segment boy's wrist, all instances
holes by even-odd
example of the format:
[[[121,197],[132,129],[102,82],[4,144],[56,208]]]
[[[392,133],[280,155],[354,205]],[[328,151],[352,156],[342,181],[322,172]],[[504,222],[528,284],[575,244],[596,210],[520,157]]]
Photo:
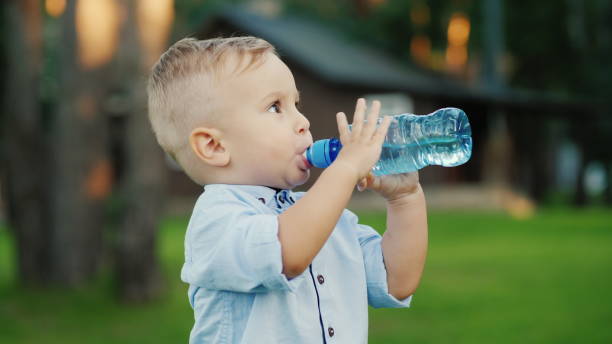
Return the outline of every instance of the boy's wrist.
[[[393,208],[406,206],[420,200],[423,195],[423,190],[419,182],[413,190],[399,194],[386,198],[386,202],[388,206]]]
[[[337,170],[343,171],[344,174],[353,181],[353,184],[355,184],[359,181],[360,177],[357,168],[353,165],[345,161],[340,159],[336,159],[330,167],[331,168],[333,168]]]

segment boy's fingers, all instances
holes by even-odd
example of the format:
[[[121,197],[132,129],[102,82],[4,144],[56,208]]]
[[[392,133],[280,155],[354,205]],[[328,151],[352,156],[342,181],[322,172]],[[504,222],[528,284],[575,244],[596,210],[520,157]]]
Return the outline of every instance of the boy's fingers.
[[[362,178],[358,184],[358,189],[359,191],[363,191],[364,190],[370,186],[372,186],[376,178],[371,171],[365,176],[367,177]]]
[[[374,132],[375,132],[377,125],[377,120],[379,115],[381,104],[378,100],[374,100],[371,107],[370,106],[370,111],[367,118],[367,122],[364,127],[363,131],[365,138],[372,138]]]
[[[375,132],[374,138],[377,143],[381,144],[383,143],[388,131],[390,124],[391,124],[392,116],[383,116],[383,119],[381,124],[377,129],[376,134]]]
[[[364,114],[366,107],[365,101],[363,98],[359,98],[356,105],[351,131],[352,138],[353,137],[359,137],[363,124],[363,120]]]
[[[380,189],[380,185],[381,181],[380,177],[376,177],[372,175],[371,178],[371,179],[368,183],[371,188],[376,190],[379,189]]]
[[[374,174],[370,171],[366,177],[367,182],[368,186],[369,184],[370,186],[375,178]]]
[[[337,116],[337,121],[339,133],[341,140],[341,141],[345,139],[347,134],[348,134],[348,123],[346,117],[346,116],[343,112],[339,112],[336,116]]]

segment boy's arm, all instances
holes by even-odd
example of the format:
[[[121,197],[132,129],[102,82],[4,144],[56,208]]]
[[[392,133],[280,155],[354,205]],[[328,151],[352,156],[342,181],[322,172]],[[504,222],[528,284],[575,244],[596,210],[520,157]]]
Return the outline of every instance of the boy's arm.
[[[349,132],[346,116],[342,112],[337,114],[338,127],[343,147],[333,164],[325,170],[307,193],[291,207],[278,217],[279,226],[278,235],[282,251],[283,273],[289,278],[297,276],[305,270],[328,239],[349,200],[356,182],[366,176],[379,157],[387,130],[390,124],[390,117],[385,117],[380,126],[376,126],[381,103],[375,100],[365,123],[364,118],[366,108],[365,99],[359,99],[354,114],[352,128]]]
[[[305,270],[325,243],[335,226],[351,196],[358,177],[355,171],[350,166],[340,163],[334,163],[321,174],[317,181],[303,197],[278,217],[279,225],[279,238],[281,245],[283,264],[283,273],[289,278],[297,276]]]
[[[412,193],[387,201],[387,228],[382,239],[382,244],[383,255],[387,272],[387,280],[389,293],[398,299],[402,300],[413,294],[416,290],[421,278],[426,258],[428,241],[428,231],[425,196],[421,187],[418,183],[416,190]]]

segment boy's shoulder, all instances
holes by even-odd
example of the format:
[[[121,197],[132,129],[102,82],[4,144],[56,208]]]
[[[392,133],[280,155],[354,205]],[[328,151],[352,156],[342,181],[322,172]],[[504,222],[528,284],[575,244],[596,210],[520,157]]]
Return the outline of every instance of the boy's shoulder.
[[[247,190],[241,186],[221,184],[211,184],[204,187],[204,192],[200,195],[196,201],[191,214],[188,227],[188,231],[194,231],[199,232],[211,226],[216,226],[222,223],[247,216],[270,213],[267,207],[254,197],[260,193],[255,190]]]

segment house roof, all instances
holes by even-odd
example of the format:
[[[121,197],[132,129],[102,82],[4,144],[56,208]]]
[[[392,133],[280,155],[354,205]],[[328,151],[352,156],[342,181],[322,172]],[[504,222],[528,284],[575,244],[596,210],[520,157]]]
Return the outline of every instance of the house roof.
[[[411,67],[378,50],[359,42],[351,41],[340,33],[308,19],[287,15],[267,17],[256,14],[243,7],[227,6],[214,13],[202,32],[206,32],[219,21],[224,21],[246,34],[257,36],[265,39],[273,44],[281,56],[297,63],[309,70],[325,81],[335,84],[384,90],[402,91],[431,96],[437,96],[511,105],[531,105],[535,102],[541,105],[561,105],[566,99],[557,95],[515,90],[507,88],[496,88],[480,83],[469,85],[465,82],[448,76],[438,75]]]

